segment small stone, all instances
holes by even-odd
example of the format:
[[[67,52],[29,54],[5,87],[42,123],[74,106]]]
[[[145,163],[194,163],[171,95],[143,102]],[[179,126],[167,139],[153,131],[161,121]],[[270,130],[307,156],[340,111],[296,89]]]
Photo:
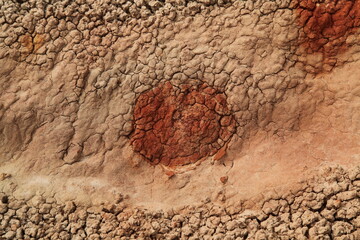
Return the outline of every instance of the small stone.
[[[9,201],[8,196],[5,195],[1,197],[1,202],[4,204],[8,204]]]
[[[220,181],[224,184],[226,184],[228,180],[228,176],[222,176],[221,178],[220,176]]]

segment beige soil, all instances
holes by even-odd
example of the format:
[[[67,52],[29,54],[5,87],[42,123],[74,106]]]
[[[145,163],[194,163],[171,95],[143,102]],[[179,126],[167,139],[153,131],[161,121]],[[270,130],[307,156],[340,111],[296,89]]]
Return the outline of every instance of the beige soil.
[[[359,226],[360,132],[360,33],[354,21],[337,43],[335,34],[329,44],[345,46],[329,59],[329,54],[322,51],[307,51],[305,42],[309,35],[299,21],[299,7],[287,1],[180,1],[105,1],[79,0],[69,3],[58,1],[48,4],[43,1],[0,1],[0,175],[0,192],[3,196],[0,208],[0,239],[69,239],[68,237],[83,239],[129,239],[192,239],[237,239],[261,239],[263,233],[270,239],[303,239],[319,237],[326,239],[357,239]],[[196,114],[186,113],[186,120],[179,120],[182,127],[169,132],[170,120],[159,110],[153,123],[147,126],[152,129],[158,121],[166,122],[154,132],[165,131],[169,143],[163,153],[160,138],[150,138],[134,147],[131,140],[141,115],[133,116],[139,96],[165,84],[177,87],[186,85],[194,86],[200,82],[218,91],[228,115],[236,121],[236,128],[230,140],[217,135],[222,124],[216,122],[208,128],[202,126],[196,137],[206,136],[211,139],[209,147],[195,143],[187,144],[189,132],[184,122],[196,123],[205,120]],[[21,216],[19,222],[25,232],[19,232],[9,224],[18,209],[10,204],[12,200],[37,211],[49,200],[52,208],[66,202],[68,210],[64,215],[103,204],[94,214],[105,224],[104,212],[113,214],[117,221],[129,224],[117,232],[115,225],[102,232],[79,227],[74,233],[67,229],[50,233],[33,233],[24,225],[29,217]],[[220,223],[207,223],[213,215],[206,213],[197,227],[191,222],[190,230],[172,223],[170,230],[163,232],[153,226],[153,230],[137,228],[130,215],[139,217],[142,225],[154,222],[138,212],[147,210],[150,215],[162,210],[159,219],[167,219],[168,211],[174,211],[187,221],[196,214],[196,209],[211,208],[215,205],[227,212],[215,216],[230,216],[234,219],[243,219],[247,234],[232,234],[232,227],[216,230]],[[284,223],[289,231],[275,230],[269,222],[272,217],[298,212],[303,220],[298,227],[294,218]],[[289,201],[286,196],[304,196],[311,193],[316,197],[324,195],[321,206],[313,209],[305,204],[298,208],[295,200]],[[122,211],[104,210],[104,202],[113,202],[123,195],[114,205],[123,207]],[[340,187],[325,194],[328,179]],[[264,204],[277,200],[273,210],[264,209]],[[214,109],[208,112],[219,122],[222,117]],[[334,208],[332,202],[343,198],[343,205]],[[280,211],[281,199],[286,199],[288,207]],[[170,98],[166,111],[180,98]],[[157,149],[150,149],[151,140],[156,139]],[[334,219],[328,217],[324,210],[334,211]],[[174,157],[170,147],[174,147],[179,155]],[[51,210],[39,214],[43,220]],[[318,229],[326,226],[332,230],[322,232]],[[209,148],[210,153],[193,154]],[[169,156],[176,160],[177,164],[170,164]],[[148,109],[160,105],[148,103]],[[186,96],[186,106],[193,106]],[[229,208],[236,209],[236,214],[229,213]],[[215,231],[200,230],[205,226]],[[224,227],[231,220],[222,220]],[[40,203],[31,206],[26,201]],[[120,215],[129,211],[129,217]],[[44,200],[37,201],[40,194]]]

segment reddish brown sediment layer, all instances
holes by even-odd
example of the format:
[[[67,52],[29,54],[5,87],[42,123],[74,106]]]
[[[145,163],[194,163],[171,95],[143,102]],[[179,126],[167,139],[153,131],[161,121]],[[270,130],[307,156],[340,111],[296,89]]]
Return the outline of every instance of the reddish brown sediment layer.
[[[303,36],[300,37],[301,47],[308,53],[323,53],[325,61],[329,62],[334,61],[334,57],[338,54],[342,52],[347,48],[346,39],[350,35],[360,27],[360,0],[302,0],[297,3],[296,9],[299,17],[298,22],[303,29]]]
[[[134,112],[135,126],[135,131],[131,137],[131,141],[135,151],[139,153],[152,163],[156,164],[160,163],[169,167],[188,165],[186,164],[194,163],[202,158],[216,154],[229,140],[235,130],[235,121],[227,105],[226,95],[207,85],[203,84],[196,86],[182,85],[177,89],[168,82],[164,84],[161,84],[155,88],[140,95],[137,100]]]

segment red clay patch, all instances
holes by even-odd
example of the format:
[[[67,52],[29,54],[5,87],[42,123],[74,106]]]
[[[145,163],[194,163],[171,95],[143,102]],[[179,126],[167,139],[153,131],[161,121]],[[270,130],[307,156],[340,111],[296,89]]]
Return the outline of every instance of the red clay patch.
[[[196,162],[206,157],[216,154],[228,142],[235,131],[235,120],[227,106],[226,95],[207,85],[203,84],[197,86],[181,85],[178,89],[167,82],[141,94],[137,100],[134,111],[134,124],[135,130],[131,137],[131,141],[134,151],[138,152],[152,164],[161,164],[171,167],[182,166]]]
[[[320,52],[324,54],[325,60],[335,56],[339,53],[346,49],[346,38],[352,33],[360,27],[360,0],[299,0],[296,8],[298,13],[299,21],[298,21],[304,32],[304,35],[300,41],[307,53],[315,53]]]

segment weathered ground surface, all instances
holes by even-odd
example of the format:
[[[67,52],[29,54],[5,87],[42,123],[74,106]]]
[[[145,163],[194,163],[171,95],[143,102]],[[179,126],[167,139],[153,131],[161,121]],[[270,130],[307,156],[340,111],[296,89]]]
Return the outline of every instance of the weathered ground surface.
[[[215,154],[225,147],[235,131],[236,125],[234,118],[227,106],[226,95],[217,91],[205,84],[197,85],[180,85],[178,90],[168,82],[142,94],[138,98],[134,110],[134,126],[135,130],[131,138],[134,151],[138,152],[153,164],[159,164],[173,168],[190,164]]]
[[[163,1],[87,0],[65,1],[0,1],[0,174],[0,238],[11,239],[96,239],[100,238],[195,239],[355,239],[359,238],[360,122],[360,1],[284,1],[169,0]]]
[[[110,202],[94,206],[78,206],[72,201],[60,203],[53,197],[34,196],[30,201],[19,200],[1,194],[0,210],[1,218],[0,233],[4,239],[149,239],[284,239],[360,239],[360,201],[359,197],[360,185],[360,167],[348,172],[338,167],[323,168],[316,178],[300,183],[293,187],[291,191],[284,195],[273,194],[262,200],[261,206],[255,210],[250,210],[246,202],[239,201],[236,205],[217,204],[208,200],[190,206],[165,210],[152,211],[141,208],[130,207],[120,194]]]

